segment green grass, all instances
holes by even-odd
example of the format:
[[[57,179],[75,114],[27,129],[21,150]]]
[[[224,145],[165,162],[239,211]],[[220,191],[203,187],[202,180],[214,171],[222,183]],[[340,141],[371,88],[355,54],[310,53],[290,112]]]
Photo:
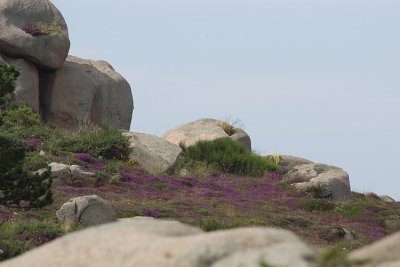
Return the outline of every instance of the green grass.
[[[323,199],[305,199],[300,202],[300,205],[304,210],[309,211],[330,211],[334,209],[335,207],[335,205],[327,200]]]
[[[201,219],[198,226],[203,230],[208,232],[209,231],[213,231],[227,228],[226,225],[217,219],[215,218],[204,218],[206,219]]]
[[[150,186],[152,187],[159,190],[162,190],[168,187],[168,185],[164,183],[160,182],[156,182],[158,183],[154,183]]]
[[[14,257],[22,253],[47,242],[63,234],[61,227],[54,216],[54,218],[50,218],[40,222],[26,223],[17,219],[11,219],[10,221],[6,222],[0,226],[0,248],[5,252],[0,257],[0,261],[3,260]]]
[[[172,169],[181,169],[182,167],[199,164],[210,166],[209,168],[218,172],[235,174],[243,176],[250,176],[259,177],[265,174],[266,171],[274,171],[279,167],[275,163],[251,152],[246,150],[243,146],[227,138],[223,138],[211,141],[201,141],[191,146],[187,147],[182,145],[183,152]]]
[[[362,213],[362,210],[360,206],[355,204],[345,204],[340,207],[339,206],[339,211],[342,216],[345,217],[349,217],[356,216]]]

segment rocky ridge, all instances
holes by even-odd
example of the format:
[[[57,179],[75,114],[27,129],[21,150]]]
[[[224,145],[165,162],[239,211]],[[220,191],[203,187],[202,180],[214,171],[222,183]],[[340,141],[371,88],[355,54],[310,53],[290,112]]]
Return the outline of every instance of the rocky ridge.
[[[113,69],[111,65],[104,61],[91,61],[68,55],[70,44],[67,25],[61,13],[49,0],[0,0],[0,61],[9,64],[14,65],[20,70],[20,76],[17,80],[15,96],[17,101],[25,103],[35,112],[40,114],[43,120],[63,129],[74,131],[87,124],[92,124],[102,126],[110,126],[123,129],[129,129],[131,121],[133,108],[133,100],[130,86],[126,80]]]

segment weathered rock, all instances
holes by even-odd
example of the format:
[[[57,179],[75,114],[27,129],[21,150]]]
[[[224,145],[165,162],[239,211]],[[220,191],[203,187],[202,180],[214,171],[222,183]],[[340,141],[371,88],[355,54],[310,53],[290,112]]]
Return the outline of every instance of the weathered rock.
[[[26,59],[44,68],[55,69],[59,68],[63,63],[68,54],[70,44],[67,26],[64,19],[61,14],[53,4],[48,0],[0,0],[0,52],[13,57],[18,57]],[[37,30],[33,28],[40,28],[41,34],[34,36],[24,31]],[[49,34],[43,34],[50,29]]]
[[[339,227],[333,227],[335,228],[330,228],[324,236],[324,239],[331,242],[337,242],[344,239],[349,240],[354,240],[354,236],[353,235],[350,231],[345,228]]]
[[[294,167],[286,176],[289,182],[295,185],[299,190],[312,192],[317,196],[315,197],[329,198],[333,200],[340,201],[345,199],[351,195],[349,178],[348,174],[340,168],[323,164],[309,163],[311,164],[305,164]]]
[[[380,196],[380,199],[385,202],[388,203],[392,203],[396,202],[394,199],[387,195],[382,195],[384,196]]]
[[[177,158],[182,151],[182,150],[179,146],[169,142],[162,138],[155,136],[147,134],[130,132],[124,132],[123,135],[129,137],[130,145],[132,149],[129,158],[136,161],[139,165],[147,171],[155,174],[162,173],[174,164]]]
[[[116,214],[114,210],[110,204],[103,199],[95,195],[89,195],[91,196],[86,196],[74,198],[63,204],[61,208],[56,212],[57,218],[61,224],[68,222],[73,226],[78,224],[84,226],[92,226],[110,222],[116,221]]]
[[[304,267],[313,266],[314,251],[290,231],[267,228],[246,228],[205,233],[187,226],[178,223],[155,220],[125,220],[120,222],[104,225],[69,234],[48,244],[35,249],[7,262],[0,266],[5,267],[19,266],[42,267],[50,266],[69,267],[75,266],[118,267],[138,266],[155,267],[189,267],[256,266],[258,260],[265,260],[264,264],[283,264],[275,266],[297,266]]]
[[[79,186],[77,187],[88,185],[92,185],[96,183],[97,177],[95,173],[84,170],[81,166],[77,165],[68,165],[54,162],[49,164],[51,171],[51,177],[53,180],[53,184],[57,184],[62,182],[68,185],[75,186]]]
[[[56,184],[62,181],[71,181],[71,174],[70,167],[69,165],[53,162],[48,165],[50,167],[51,171],[51,177],[53,181],[53,184]]]
[[[287,171],[291,170],[292,169],[295,167],[300,165],[314,163],[311,161],[303,158],[287,155],[281,155],[281,160],[280,165],[282,170]]]
[[[204,233],[202,230],[193,226],[187,225],[177,221],[171,220],[161,220],[150,217],[140,216],[136,216],[136,217],[120,219],[121,227],[128,227],[128,229],[135,229],[135,231],[139,231],[145,233],[169,237],[176,237],[192,235]]]
[[[44,107],[42,112],[45,119],[59,128],[73,130],[77,130],[81,126],[85,124],[90,123],[101,126],[106,125],[129,130],[131,121],[133,108],[133,100],[130,86],[126,80],[113,69],[111,65],[104,61],[94,61],[82,59],[69,55],[64,65],[58,70],[54,72],[42,72],[42,79],[44,83],[41,89],[41,98]]]
[[[0,62],[6,63],[8,65],[13,65],[19,70],[20,74],[16,81],[15,92],[15,97],[16,101],[20,103],[24,103],[28,106],[31,107],[34,112],[39,113],[40,106],[39,105],[39,75],[37,69],[33,64],[26,60],[22,59],[14,59],[0,54]]]
[[[202,119],[186,124],[181,125],[166,132],[163,136],[166,140],[177,145],[179,145],[181,142],[188,146],[192,145],[199,141],[206,140],[213,140],[221,138],[230,138],[235,141],[243,145],[246,149],[251,150],[251,140],[247,133],[240,129],[235,129],[235,133],[233,135],[229,135],[225,132],[221,126],[223,122],[219,120],[211,119]]]
[[[385,225],[385,226],[389,231],[394,232],[400,231],[400,218],[390,218],[392,219],[387,219],[384,221]]]
[[[75,186],[79,186],[92,185],[96,183],[96,174],[92,172],[85,171],[81,166],[77,165],[72,165],[70,166],[71,178],[71,185]]]
[[[314,253],[308,246],[300,246],[297,242],[292,244],[288,242],[269,246],[265,248],[254,249],[236,253],[225,258],[210,266],[213,267],[251,267],[274,266],[297,267],[307,267],[314,266]]]
[[[350,260],[361,261],[365,261],[365,263],[357,266],[368,267],[393,267],[400,266],[400,233],[395,233],[385,238],[370,245],[363,247],[352,252],[349,256]]]

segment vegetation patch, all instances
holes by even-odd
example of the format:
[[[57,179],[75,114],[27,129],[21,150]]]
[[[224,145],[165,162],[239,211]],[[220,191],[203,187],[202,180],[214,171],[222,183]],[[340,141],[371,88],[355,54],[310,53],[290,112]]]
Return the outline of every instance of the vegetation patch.
[[[211,141],[200,141],[193,145],[188,147],[181,145],[183,151],[172,170],[182,169],[184,166],[198,163],[205,164],[222,173],[229,173],[244,176],[252,176],[259,177],[264,175],[268,171],[275,171],[278,167],[275,163],[253,153],[248,151],[239,144],[228,138],[222,138]]]
[[[305,199],[300,202],[300,205],[304,210],[309,211],[330,211],[334,209],[335,207],[335,205],[329,201],[324,199]]]

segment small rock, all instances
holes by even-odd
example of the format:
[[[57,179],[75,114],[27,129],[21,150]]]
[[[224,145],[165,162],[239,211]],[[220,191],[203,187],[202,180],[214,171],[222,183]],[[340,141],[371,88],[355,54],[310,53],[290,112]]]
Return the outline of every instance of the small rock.
[[[384,196],[380,196],[380,199],[385,202],[388,203],[392,203],[396,202],[394,199],[387,195],[382,195]]]
[[[43,156],[47,154],[42,150],[39,152],[39,155]]]
[[[57,218],[60,223],[63,224],[67,222],[71,224],[71,226],[79,225],[86,226],[92,226],[110,222],[116,221],[116,214],[113,208],[108,202],[101,198],[95,195],[91,195],[89,196],[77,197],[70,200],[62,205],[62,206],[56,213]]]
[[[4,252],[1,248],[0,251],[0,255],[4,254]]]
[[[71,176],[71,185],[75,186],[79,186],[92,185],[96,183],[96,174],[92,172],[85,171],[81,166],[77,165],[72,165],[70,166]]]
[[[63,182],[70,184],[72,183],[72,177],[69,165],[53,162],[48,165],[51,169],[51,177],[53,181],[53,184],[57,184]]]
[[[391,218],[384,220],[385,226],[389,231],[394,232],[400,231],[400,216],[394,216]]]
[[[48,168],[42,168],[38,170],[33,172],[33,174],[37,174],[41,175],[47,171],[48,171]]]
[[[286,175],[286,179],[294,185],[298,189],[302,191],[313,192],[316,197],[329,198],[336,201],[340,201],[348,198],[351,194],[349,178],[348,174],[340,168],[323,164],[310,163],[308,164],[303,164],[295,167]]]

